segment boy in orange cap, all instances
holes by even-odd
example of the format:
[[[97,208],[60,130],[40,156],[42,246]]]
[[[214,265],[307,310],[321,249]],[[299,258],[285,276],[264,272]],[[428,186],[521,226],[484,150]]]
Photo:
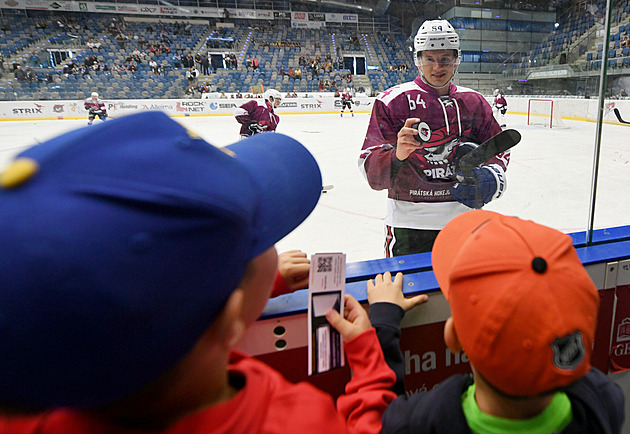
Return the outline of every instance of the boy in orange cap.
[[[453,376],[428,393],[401,396],[388,407],[383,418],[383,432],[482,433],[557,433],[619,433],[624,419],[624,397],[619,387],[590,365],[599,301],[597,289],[583,267],[568,235],[536,223],[477,209],[453,218],[438,235],[432,253],[433,269],[443,294],[450,304],[452,316],[446,322],[444,336],[450,350],[457,353],[465,351],[471,365],[472,375]],[[378,303],[379,310],[370,308],[371,322],[378,328],[387,323],[396,331],[404,305]],[[401,288],[403,279],[400,274],[394,281]]]

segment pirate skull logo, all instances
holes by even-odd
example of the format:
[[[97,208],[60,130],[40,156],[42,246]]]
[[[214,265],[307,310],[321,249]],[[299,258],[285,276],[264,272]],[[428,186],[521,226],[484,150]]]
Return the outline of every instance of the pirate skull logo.
[[[455,139],[449,142],[430,147],[424,147],[423,152],[425,159],[431,164],[437,165],[440,164],[446,164],[448,156],[450,156],[455,146],[459,143],[458,139]]]

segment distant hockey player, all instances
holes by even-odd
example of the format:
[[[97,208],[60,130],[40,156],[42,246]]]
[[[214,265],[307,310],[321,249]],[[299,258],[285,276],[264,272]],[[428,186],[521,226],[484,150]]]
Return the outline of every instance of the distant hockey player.
[[[97,116],[103,121],[105,121],[108,115],[107,115],[105,103],[99,98],[99,94],[96,92],[92,92],[90,98],[86,99],[84,106],[85,109],[88,110],[88,125],[92,125],[95,118]]]
[[[352,105],[353,102],[352,95],[350,88],[346,88],[342,94],[341,97],[341,105],[342,103],[341,112],[341,116],[342,118],[346,107],[350,110],[350,111],[353,117],[354,115]]]
[[[494,96],[494,101],[492,105],[493,110],[493,114],[496,120],[502,128],[506,128],[506,123],[505,114],[507,111],[507,101],[501,93],[499,89],[495,89],[493,94]]]
[[[237,108],[234,113],[236,120],[241,124],[240,135],[242,138],[251,136],[258,133],[275,131],[279,122],[279,116],[273,111],[280,105],[282,98],[280,92],[274,89],[268,89],[264,94],[264,100],[257,99],[251,100]]]
[[[480,167],[473,169],[471,181],[458,182],[456,161],[465,153],[502,131],[492,114],[490,105],[481,94],[471,89],[451,84],[461,58],[459,37],[450,23],[444,20],[432,20],[423,22],[414,39],[414,58],[420,74],[414,81],[401,84],[380,93],[375,102],[367,132],[359,158],[359,167],[373,190],[389,190],[385,222],[385,248],[387,257],[425,252],[429,252],[438,233],[452,218],[473,208],[480,208],[490,201],[498,198],[505,192],[506,182],[505,171],[509,161],[509,152],[501,154]]]

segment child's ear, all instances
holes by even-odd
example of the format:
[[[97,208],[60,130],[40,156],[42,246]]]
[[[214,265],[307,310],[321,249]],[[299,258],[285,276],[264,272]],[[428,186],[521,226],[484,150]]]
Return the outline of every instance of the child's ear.
[[[446,321],[444,329],[444,340],[447,346],[451,352],[456,354],[462,352],[462,347],[457,335],[454,323],[452,317],[449,317]]]
[[[218,328],[217,333],[224,344],[231,348],[235,346],[242,336],[246,328],[242,318],[245,296],[244,291],[240,289],[236,289],[230,296],[224,306],[219,317],[217,326]]]

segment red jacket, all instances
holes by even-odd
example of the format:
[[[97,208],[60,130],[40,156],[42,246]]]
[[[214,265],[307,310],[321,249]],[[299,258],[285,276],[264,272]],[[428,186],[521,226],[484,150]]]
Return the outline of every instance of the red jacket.
[[[380,433],[382,415],[387,407],[397,396],[390,390],[395,380],[394,372],[387,366],[374,329],[373,328],[345,343],[347,359],[353,372],[353,378],[346,386],[346,394],[339,397],[336,409],[331,396],[305,382],[293,384],[284,379],[280,373],[258,360],[236,351],[232,354],[229,367],[230,373],[245,378],[245,385],[232,400],[189,415],[163,431],[164,434],[203,434],[224,433],[228,434],[273,433],[325,434],[342,433]],[[61,409],[37,416],[17,418],[0,417],[0,434],[139,434],[145,432],[108,424],[80,411]]]

